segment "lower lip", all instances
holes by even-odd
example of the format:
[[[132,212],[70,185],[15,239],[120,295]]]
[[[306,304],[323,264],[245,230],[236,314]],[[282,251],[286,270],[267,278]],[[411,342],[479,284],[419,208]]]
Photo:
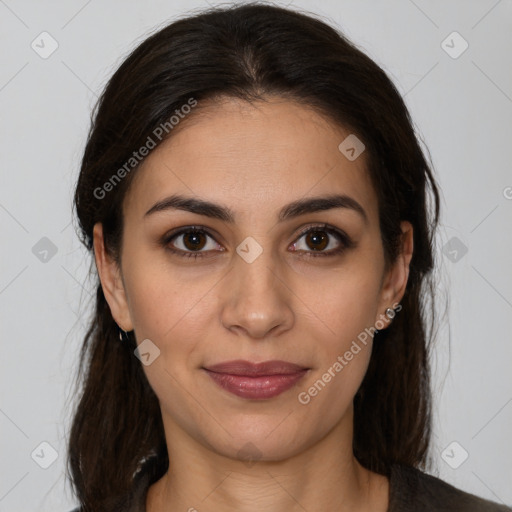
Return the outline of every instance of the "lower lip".
[[[308,370],[304,370],[293,374],[285,375],[271,375],[255,377],[244,376],[213,372],[208,370],[205,370],[210,377],[214,380],[214,382],[224,389],[240,397],[248,399],[266,399],[274,397],[289,389],[302,379]]]

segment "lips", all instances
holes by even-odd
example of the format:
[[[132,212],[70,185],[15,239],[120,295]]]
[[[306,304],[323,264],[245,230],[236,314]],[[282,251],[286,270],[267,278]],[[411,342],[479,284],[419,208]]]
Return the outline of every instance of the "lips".
[[[309,369],[302,366],[284,361],[268,361],[260,363],[252,363],[248,361],[237,360],[220,363],[203,368],[209,376],[218,386],[231,393],[246,399],[267,399],[278,395],[292,387],[305,376]]]
[[[249,361],[239,360],[234,360],[208,366],[206,369],[217,373],[224,373],[233,375],[254,376],[281,375],[287,375],[294,374],[303,370],[308,369],[302,366],[284,361],[277,360],[261,362],[262,363],[253,363]]]

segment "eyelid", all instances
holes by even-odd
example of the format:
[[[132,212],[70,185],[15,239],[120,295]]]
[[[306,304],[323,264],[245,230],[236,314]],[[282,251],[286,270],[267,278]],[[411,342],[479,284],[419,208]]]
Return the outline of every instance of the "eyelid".
[[[326,257],[339,255],[348,249],[355,247],[355,243],[345,231],[335,226],[325,223],[311,223],[303,228],[296,236],[293,243],[295,243],[304,235],[316,229],[325,231],[331,236],[337,238],[341,245],[341,248],[333,249],[329,251],[319,251],[315,254],[314,250],[306,251],[301,250],[297,252],[308,254],[313,257]],[[208,257],[206,254],[211,251],[185,251],[181,249],[174,248],[170,248],[169,245],[172,240],[184,234],[192,232],[198,232],[203,233],[213,239],[219,245],[216,239],[217,234],[212,234],[212,230],[204,226],[194,225],[190,225],[174,229],[164,235],[161,240],[161,244],[168,250],[173,253],[184,257],[203,258]],[[226,250],[221,248],[220,253]]]
[[[196,225],[190,225],[174,229],[168,232],[163,236],[161,240],[164,245],[168,244],[173,239],[181,235],[192,232],[198,232],[203,233],[215,240],[216,243],[220,245],[216,238],[222,238],[216,231],[211,229],[204,226]]]
[[[297,236],[297,240],[309,232],[317,230],[326,232],[331,236],[337,238],[341,245],[341,247],[327,251],[319,251],[315,253],[313,250],[305,251],[306,257],[313,256],[311,257],[323,256],[327,257],[340,255],[348,249],[350,249],[356,246],[356,244],[350,236],[342,229],[326,223],[322,223],[318,224],[313,224],[305,227]]]

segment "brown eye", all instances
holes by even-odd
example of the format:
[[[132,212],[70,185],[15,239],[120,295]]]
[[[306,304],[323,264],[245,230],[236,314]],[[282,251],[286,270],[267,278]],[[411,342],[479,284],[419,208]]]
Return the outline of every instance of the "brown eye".
[[[324,233],[326,232],[319,230],[320,231],[312,230],[307,233],[305,238],[306,244],[314,250],[321,250],[325,249],[329,242],[329,236]]]
[[[206,240],[205,234],[202,232],[186,232],[183,236],[183,244],[188,250],[195,251],[199,250],[203,248]]]
[[[292,246],[294,251],[306,257],[333,256],[339,255],[347,249],[355,246],[354,242],[343,232],[326,224],[325,225],[309,227],[300,234],[299,240],[304,238],[304,242],[295,242]],[[164,236],[161,243],[164,248],[181,257],[194,259],[208,257],[208,253],[214,251],[224,251],[225,249],[216,242],[213,236],[203,228],[192,226]]]
[[[219,248],[219,245],[213,242],[210,242],[210,247],[208,247],[208,239],[214,240],[212,236],[202,228],[190,227],[163,237],[162,245],[167,249],[178,256],[188,258],[188,257],[199,258],[206,257],[205,253],[211,249],[224,250]]]
[[[304,243],[296,242],[293,245],[295,252],[304,252],[307,257],[330,256],[339,255],[347,249],[355,246],[354,242],[344,233],[335,228],[324,225],[310,227],[302,232],[298,240],[304,238]],[[328,246],[332,246],[329,250],[325,250]],[[337,244],[331,240],[337,240]]]

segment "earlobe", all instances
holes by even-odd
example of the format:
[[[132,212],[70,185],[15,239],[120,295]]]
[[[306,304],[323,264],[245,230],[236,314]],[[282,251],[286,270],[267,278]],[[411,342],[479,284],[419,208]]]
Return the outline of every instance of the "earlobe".
[[[119,327],[126,331],[133,331],[133,326],[129,312],[124,285],[122,280],[119,266],[107,253],[104,246],[103,227],[101,223],[96,223],[93,229],[93,243],[96,265],[102,288],[113,317]]]
[[[381,291],[381,300],[379,308],[379,319],[385,318],[388,326],[391,319],[387,318],[383,313],[387,308],[391,308],[400,303],[405,293],[409,275],[409,269],[414,249],[413,234],[413,228],[410,222],[402,220],[401,225],[402,233],[401,250],[394,264],[389,270]],[[398,306],[395,311],[399,311]]]

